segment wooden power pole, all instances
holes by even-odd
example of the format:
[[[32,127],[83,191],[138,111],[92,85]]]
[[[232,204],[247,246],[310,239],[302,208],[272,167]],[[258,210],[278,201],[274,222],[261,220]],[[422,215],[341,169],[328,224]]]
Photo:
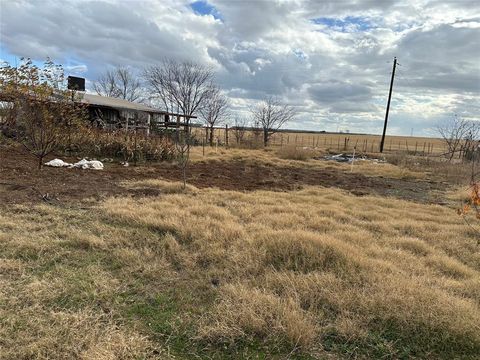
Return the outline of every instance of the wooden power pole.
[[[390,85],[389,93],[386,111],[384,123],[384,125],[382,137],[380,145],[380,152],[382,153],[383,151],[386,132],[388,119],[390,105],[392,92],[395,73],[396,66],[397,64],[397,60],[395,56],[394,58],[393,67]]]

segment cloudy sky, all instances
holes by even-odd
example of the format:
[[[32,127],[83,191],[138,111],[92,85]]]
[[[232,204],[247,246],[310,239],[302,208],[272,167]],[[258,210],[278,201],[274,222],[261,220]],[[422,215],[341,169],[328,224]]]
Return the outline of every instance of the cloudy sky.
[[[329,0],[287,0],[283,1],[213,0],[196,1],[170,0],[146,1],[124,0],[69,1],[61,0],[0,0],[0,59],[12,63],[19,57],[26,56],[39,61],[49,57],[64,65],[67,73],[93,80],[108,67],[128,66],[137,71],[166,57],[181,60],[192,60],[212,66],[216,70],[218,82],[229,96],[235,115],[246,116],[250,107],[267,95],[273,95],[297,108],[298,115],[288,128],[375,133],[381,133],[393,58],[397,57],[401,66],[397,68],[388,133],[411,135],[435,135],[434,125],[456,115],[480,121],[480,4],[473,0]]]

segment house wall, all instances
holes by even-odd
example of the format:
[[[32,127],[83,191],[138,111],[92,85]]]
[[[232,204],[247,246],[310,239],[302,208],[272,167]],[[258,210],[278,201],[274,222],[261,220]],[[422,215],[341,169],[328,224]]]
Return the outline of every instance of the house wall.
[[[148,128],[148,113],[140,111],[126,110],[119,110],[112,108],[94,106],[90,106],[89,109],[90,119],[94,125],[110,130],[121,129],[128,129],[133,130],[136,126],[138,130]]]

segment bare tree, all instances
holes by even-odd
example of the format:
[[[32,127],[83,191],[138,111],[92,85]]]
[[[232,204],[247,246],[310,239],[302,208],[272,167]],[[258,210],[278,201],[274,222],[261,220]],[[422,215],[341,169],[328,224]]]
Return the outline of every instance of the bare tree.
[[[202,108],[209,97],[213,84],[213,71],[209,68],[189,61],[183,62],[178,62],[166,59],[159,65],[152,66],[144,70],[144,76],[152,91],[162,103],[166,110],[172,112],[179,111],[186,115],[194,115]]]
[[[210,146],[213,146],[214,126],[219,125],[223,122],[228,114],[228,101],[227,97],[222,94],[221,90],[217,87],[212,87],[209,92],[204,104],[200,109],[200,113],[206,125],[209,130],[209,142]]]
[[[144,72],[144,76],[152,91],[161,102],[167,111],[172,112],[181,112],[187,116],[185,131],[182,137],[177,127],[176,146],[178,157],[178,162],[183,174],[184,187],[185,187],[188,167],[191,140],[189,122],[189,116],[196,114],[204,106],[211,93],[213,86],[213,72],[210,68],[191,62],[180,62],[164,59],[161,64],[149,67]]]
[[[243,141],[245,134],[246,130],[247,120],[244,118],[235,117],[234,122],[233,128],[232,128],[234,135],[237,144],[241,144]]]
[[[119,67],[112,70],[108,70],[100,76],[94,83],[94,90],[100,95],[124,99],[133,102],[139,102],[143,100],[142,95],[142,85],[140,81],[129,68]]]
[[[93,84],[94,89],[97,93],[99,95],[111,97],[119,97],[119,92],[117,87],[116,80],[115,72],[111,70],[107,70],[107,71],[99,76],[97,80]]]
[[[460,118],[455,115],[453,120],[444,123],[444,124],[437,126],[437,130],[447,145],[448,150],[447,155],[451,161],[456,152],[478,140],[480,133],[480,124],[476,122],[467,120]]]
[[[292,120],[295,115],[295,111],[294,108],[288,105],[283,105],[276,99],[272,97],[268,97],[258,106],[252,110],[254,122],[259,124],[263,132],[263,143],[266,147],[272,134],[276,133],[285,123]]]
[[[182,133],[177,127],[176,134],[177,138],[175,142],[175,146],[177,153],[177,158],[178,164],[182,172],[183,189],[185,190],[186,188],[187,170],[190,157],[190,145],[191,141],[190,134],[190,129],[188,128]]]

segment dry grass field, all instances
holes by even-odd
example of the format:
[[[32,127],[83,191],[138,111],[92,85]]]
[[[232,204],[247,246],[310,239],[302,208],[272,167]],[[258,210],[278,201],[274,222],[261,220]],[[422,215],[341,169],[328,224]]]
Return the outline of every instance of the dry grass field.
[[[354,146],[357,152],[364,153],[374,153],[379,151],[381,136],[376,135],[338,133],[322,133],[294,132],[282,131],[272,135],[270,145],[274,147],[283,146],[291,146],[315,148],[320,150],[341,151],[353,151]],[[393,136],[387,135],[384,146],[384,152],[389,153],[402,152],[406,152],[419,155],[422,154],[438,155],[446,152],[445,142],[441,139],[437,138],[418,137],[410,136]],[[261,143],[261,136],[256,137],[252,131],[245,131],[243,147],[247,147],[252,146],[252,143]],[[220,144],[225,144],[225,129],[219,128],[214,130],[214,137],[217,138]],[[199,141],[205,138],[205,128],[194,128],[193,132]],[[233,129],[228,131],[229,137],[229,144],[233,146],[238,146]]]
[[[98,196],[85,186],[87,175],[75,169],[45,169],[35,177],[62,177],[62,185],[71,181],[64,174],[73,174],[89,198],[70,195],[66,190],[58,202],[47,203],[20,195],[23,188],[0,191],[10,201],[0,206],[0,359],[304,359],[435,359],[477,359],[480,352],[480,248],[478,232],[467,226],[454,209],[466,194],[461,171],[467,179],[468,170],[460,165],[452,171],[421,159],[392,158],[393,165],[359,161],[355,166],[311,159],[316,154],[232,149],[215,150],[193,149],[190,184],[184,192],[165,166],[138,168],[117,168],[108,164],[103,173],[94,175]],[[19,202],[5,195],[6,191],[18,193]],[[41,190],[48,185],[39,182],[35,185]],[[22,170],[12,165],[8,172]],[[115,189],[110,194],[104,183]]]

